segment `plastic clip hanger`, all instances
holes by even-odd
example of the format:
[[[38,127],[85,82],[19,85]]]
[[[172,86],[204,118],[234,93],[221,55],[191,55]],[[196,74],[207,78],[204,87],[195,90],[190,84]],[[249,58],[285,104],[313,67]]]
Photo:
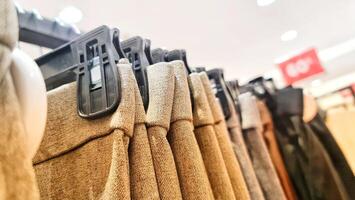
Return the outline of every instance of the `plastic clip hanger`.
[[[234,103],[235,109],[236,111],[239,116],[239,119],[242,124],[242,118],[240,102],[238,97],[240,94],[240,90],[239,81],[237,80],[232,80],[230,81],[226,81],[227,88],[229,88],[233,101],[234,99]]]
[[[269,79],[264,79],[264,84],[270,94],[275,94],[277,91],[278,90],[273,79],[274,78],[267,78]]]
[[[111,29],[106,26],[102,26],[93,30],[58,48],[51,52],[40,57],[36,61],[39,66],[46,83],[47,91],[58,87],[62,85],[76,81],[77,83],[77,106],[78,114],[84,118],[94,119],[106,115],[115,111],[119,103],[121,95],[119,76],[119,72],[116,64],[120,58],[124,56],[120,49],[119,38],[119,29]]]
[[[144,39],[144,51],[148,61],[150,65],[154,64],[153,61],[151,50],[151,40],[148,39]]]
[[[224,79],[223,70],[219,68],[215,68],[217,69],[214,69],[207,71],[208,76],[212,85],[212,87],[215,91],[215,94],[217,98],[219,98],[223,112],[226,120],[227,119],[230,117],[231,113],[228,102],[233,100],[228,90]]]
[[[145,109],[147,109],[149,101],[148,86],[148,82],[146,73],[146,69],[150,64],[146,55],[145,50],[146,50],[145,45],[146,44],[142,38],[138,36],[136,36],[128,39],[122,42],[121,41],[122,48],[127,57],[131,63],[134,71],[137,82],[141,95]]]
[[[162,62],[166,62],[167,60],[167,56],[168,50],[163,49],[159,48],[158,48],[151,50],[152,57],[152,61],[154,64],[157,63]]]
[[[197,73],[202,72],[206,72],[206,68],[204,67],[196,67],[192,69],[192,71]]]
[[[167,55],[167,61],[169,61],[180,60],[184,62],[187,73],[187,74],[191,74],[192,72],[192,71],[188,64],[186,56],[186,51],[182,49],[178,49],[170,51],[169,51]]]
[[[262,100],[266,100],[265,101],[267,105],[270,110],[276,110],[276,104],[275,99],[274,97],[275,93],[273,93],[272,89],[268,87],[264,78],[262,77],[258,77],[254,79],[250,81],[249,80],[249,84],[252,89],[252,93],[257,97]]]

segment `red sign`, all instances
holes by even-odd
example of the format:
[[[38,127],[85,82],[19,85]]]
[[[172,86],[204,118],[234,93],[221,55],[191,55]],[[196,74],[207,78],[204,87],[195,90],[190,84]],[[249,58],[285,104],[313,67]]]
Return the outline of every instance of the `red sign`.
[[[289,85],[297,81],[299,81],[314,75],[324,72],[324,68],[322,67],[318,57],[315,49],[311,49],[291,58],[281,63],[279,63],[279,67],[287,84]]]

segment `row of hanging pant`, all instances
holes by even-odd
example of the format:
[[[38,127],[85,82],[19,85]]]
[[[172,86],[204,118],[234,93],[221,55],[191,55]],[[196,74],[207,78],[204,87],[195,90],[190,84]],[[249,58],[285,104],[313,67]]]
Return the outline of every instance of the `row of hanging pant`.
[[[120,103],[112,114],[93,120],[80,117],[77,110],[77,89],[76,82],[63,85],[48,92],[48,116],[44,137],[37,153],[32,162],[26,157],[24,137],[25,132],[21,122],[21,114],[14,87],[13,78],[9,72],[11,52],[17,41],[14,12],[9,12],[10,1],[0,1],[0,14],[6,17],[0,19],[0,77],[0,115],[5,120],[0,120],[2,137],[1,144],[6,151],[1,151],[0,192],[0,199],[191,199],[220,199],[224,200],[241,199],[265,200],[326,199],[332,200],[343,199],[355,199],[354,175],[343,154],[319,115],[307,123],[302,119],[303,111],[303,94],[301,89],[288,88],[277,91],[270,97],[262,98],[249,91],[238,96],[238,105],[232,100],[225,102],[216,97],[206,72],[196,72],[187,74],[183,61],[161,62],[147,67],[147,76],[149,84],[149,104],[146,111],[143,102],[131,64],[125,59],[121,59],[117,65],[121,89]],[[223,111],[227,107],[231,114],[226,118]],[[5,18],[12,13],[9,19]]]
[[[117,66],[120,72],[122,94],[120,103],[116,111],[109,116],[94,120],[87,120],[79,117],[76,108],[76,83],[67,84],[48,92],[48,118],[44,138],[33,162],[40,195],[44,199],[258,199],[351,199],[354,195],[354,177],[347,162],[321,120],[318,116],[309,124],[302,122],[303,98],[302,90],[293,88],[281,90],[275,95],[277,109],[272,116],[265,103],[248,92],[239,96],[241,116],[236,112],[234,103],[229,101],[231,116],[225,120],[219,100],[215,96],[206,72],[186,74],[184,63],[179,61],[157,63],[148,67],[147,74],[149,85],[149,105],[146,113],[131,66],[124,58]]]

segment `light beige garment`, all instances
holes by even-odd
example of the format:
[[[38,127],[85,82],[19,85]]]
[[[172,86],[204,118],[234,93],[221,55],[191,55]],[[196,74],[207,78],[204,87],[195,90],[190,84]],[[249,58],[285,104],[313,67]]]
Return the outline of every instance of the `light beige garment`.
[[[183,199],[193,199],[197,200],[199,199],[203,200],[214,199],[212,191],[205,168],[199,147],[193,132],[192,112],[192,108],[188,84],[185,66],[182,61],[175,61],[168,63],[174,68],[175,74],[175,84],[173,108],[172,113],[170,126],[171,126],[170,130],[168,134],[168,139],[173,152],[179,178]]]
[[[135,117],[135,92],[135,80],[130,66],[125,64],[119,64],[121,87],[121,100],[117,109],[113,114],[99,119],[91,120],[81,118],[77,113],[77,106],[76,101],[77,95],[75,82],[60,87],[53,90],[48,93],[48,119],[43,141],[37,154],[34,159],[36,174],[42,199],[131,199],[130,188],[128,154],[128,148],[130,137],[132,137]]]
[[[22,200],[23,199],[39,199],[39,195],[33,168],[31,162],[31,158],[27,151],[26,134],[20,108],[19,102],[14,85],[13,78],[10,72],[10,67],[12,63],[11,56],[11,52],[15,45],[18,39],[18,27],[16,11],[12,1],[8,0],[1,0],[0,3],[0,84],[0,137],[0,199]]]
[[[209,106],[206,94],[202,83],[199,75],[195,73],[191,73],[189,77],[191,92],[192,90],[194,108],[193,109],[193,120],[195,129],[194,131],[204,162],[208,176],[212,189],[215,199],[219,199],[223,200],[228,199],[235,199],[233,188],[231,182],[229,178],[227,169],[223,159],[223,155],[219,146],[214,127],[213,115]]]
[[[199,74],[204,87],[205,92],[208,100],[209,105],[211,109],[214,121],[214,126],[215,132],[223,157],[228,173],[229,177],[231,181],[236,199],[241,199],[243,200],[250,199],[249,193],[238,161],[234,153],[231,140],[230,140],[228,131],[226,123],[224,117],[222,109],[213,92],[210,82],[206,73],[203,72]]]
[[[139,200],[156,200],[160,199],[158,187],[156,179],[150,147],[145,123],[146,121],[146,117],[142,99],[140,92],[136,83],[134,84],[135,94],[135,104],[136,102],[135,113],[134,131],[129,146],[129,162],[130,184],[131,198]],[[122,59],[119,63],[125,63],[128,67],[132,67],[126,59]]]
[[[174,68],[166,63],[158,63],[148,67],[147,72],[149,87],[149,104],[147,114],[147,124],[148,136],[152,153],[154,167],[159,189],[160,198],[164,200],[178,199],[182,199],[182,196],[178,176],[172,151],[167,138],[167,133],[170,127],[170,123],[173,104],[174,90]]]

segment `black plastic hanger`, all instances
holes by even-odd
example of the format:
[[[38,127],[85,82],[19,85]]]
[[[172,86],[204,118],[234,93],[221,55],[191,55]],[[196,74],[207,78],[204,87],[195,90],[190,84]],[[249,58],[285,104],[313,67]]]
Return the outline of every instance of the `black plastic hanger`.
[[[166,59],[168,62],[176,60],[180,60],[184,62],[187,73],[188,74],[192,73],[192,71],[188,64],[186,56],[186,51],[183,49],[174,49],[176,50],[169,51],[167,55]]]
[[[167,56],[168,50],[163,49],[159,48],[156,48],[151,51],[152,56],[152,60],[153,64],[161,62],[166,62],[167,60]]]
[[[147,39],[144,39],[144,51],[150,65],[154,64],[153,61],[151,50],[151,40]]]
[[[204,67],[196,67],[192,69],[192,71],[197,73],[202,72],[206,72],[206,68]]]
[[[252,88],[252,93],[257,97],[262,100],[264,100],[270,111],[271,110],[276,110],[275,94],[267,85],[264,78],[262,77],[258,77],[250,81],[249,82],[249,88]]]
[[[40,57],[36,61],[39,66],[45,80],[47,90],[53,89],[65,84],[77,81],[77,110],[80,117],[94,119],[106,115],[115,111],[120,101],[121,93],[119,75],[119,71],[116,64],[120,58],[124,57],[119,44],[119,29],[111,29],[106,26],[101,26],[77,38],[72,41],[57,48],[51,52]]]
[[[242,117],[240,104],[238,96],[240,95],[240,90],[239,81],[237,80],[231,80],[226,82],[228,88],[230,89],[232,98],[233,98],[234,102],[235,109],[239,117],[239,120],[241,124],[242,122]]]
[[[134,71],[137,82],[141,95],[145,109],[147,109],[149,101],[149,96],[148,92],[149,90],[148,85],[148,81],[146,73],[146,69],[150,64],[146,55],[145,48],[146,41],[144,41],[142,37],[136,36],[137,37],[133,37],[121,42],[122,47],[123,51],[124,52],[131,63]]]
[[[264,79],[264,84],[267,89],[268,89],[269,93],[274,94],[278,91],[278,90],[274,81],[273,78],[267,78],[269,79]]]
[[[230,109],[228,105],[228,102],[232,101],[232,98],[230,93],[229,92],[224,79],[223,69],[217,68],[216,69],[208,70],[207,73],[212,85],[212,87],[215,91],[215,94],[217,98],[219,98],[223,111],[225,118],[226,119],[228,119],[230,117],[231,113]]]

